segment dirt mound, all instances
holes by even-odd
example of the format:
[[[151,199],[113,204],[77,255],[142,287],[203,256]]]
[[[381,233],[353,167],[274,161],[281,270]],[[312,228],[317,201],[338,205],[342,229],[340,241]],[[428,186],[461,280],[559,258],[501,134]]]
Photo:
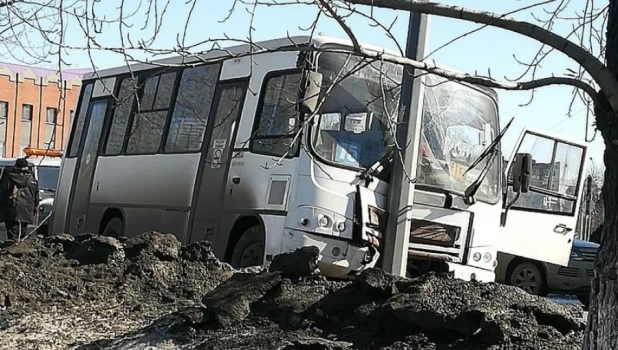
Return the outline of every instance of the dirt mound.
[[[124,241],[90,235],[74,237],[63,235],[44,239],[35,237],[20,244],[0,249],[0,310],[0,348],[87,349],[372,349],[579,349],[584,326],[579,307],[558,305],[546,299],[531,296],[517,289],[500,285],[466,282],[432,274],[411,280],[392,276],[379,269],[367,270],[354,281],[333,281],[311,273],[317,266],[315,249],[307,248],[277,257],[269,269],[249,269],[235,271],[215,258],[207,241],[183,247],[172,235],[149,232]]]

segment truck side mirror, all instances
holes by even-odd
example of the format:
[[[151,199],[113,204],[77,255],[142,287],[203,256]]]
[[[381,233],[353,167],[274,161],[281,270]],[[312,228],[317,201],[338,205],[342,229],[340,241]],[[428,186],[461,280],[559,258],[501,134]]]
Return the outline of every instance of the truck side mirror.
[[[319,95],[320,93],[323,79],[323,75],[320,73],[306,70],[301,81],[298,105],[299,111],[306,114],[311,114],[315,113],[318,106]]]
[[[532,166],[532,158],[531,154],[525,153],[516,154],[512,165],[513,173],[513,193],[527,193],[529,189],[530,185]]]
[[[509,209],[513,206],[518,199],[521,193],[527,193],[529,189],[530,185],[532,166],[532,158],[531,154],[525,153],[516,154],[511,167],[512,171],[512,190],[515,196],[506,206],[505,211],[501,213],[500,224],[503,228],[506,224]],[[507,195],[506,187],[504,187],[504,201],[506,201]]]

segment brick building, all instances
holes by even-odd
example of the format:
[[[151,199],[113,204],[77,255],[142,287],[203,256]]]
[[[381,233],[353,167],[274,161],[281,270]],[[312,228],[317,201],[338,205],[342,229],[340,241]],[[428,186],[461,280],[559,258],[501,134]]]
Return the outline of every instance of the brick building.
[[[38,68],[28,66],[4,63],[0,63],[0,157],[16,157],[23,156],[23,149],[28,146],[36,148],[47,148],[51,142],[51,149],[63,150],[66,142],[81,86],[81,76],[88,70],[67,70],[62,73],[62,83],[59,75],[55,70]],[[56,138],[51,139],[54,133]]]

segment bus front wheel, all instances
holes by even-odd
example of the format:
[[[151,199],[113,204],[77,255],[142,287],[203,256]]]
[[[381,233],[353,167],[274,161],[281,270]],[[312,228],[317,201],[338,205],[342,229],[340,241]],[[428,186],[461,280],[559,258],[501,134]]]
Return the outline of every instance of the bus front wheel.
[[[123,234],[123,221],[121,218],[117,217],[112,217],[106,224],[102,232],[102,235],[110,237],[119,238],[124,235]]]
[[[232,254],[231,263],[232,267],[239,268],[262,265],[264,260],[265,244],[265,233],[261,225],[255,225],[246,230],[241,236],[235,246]]]

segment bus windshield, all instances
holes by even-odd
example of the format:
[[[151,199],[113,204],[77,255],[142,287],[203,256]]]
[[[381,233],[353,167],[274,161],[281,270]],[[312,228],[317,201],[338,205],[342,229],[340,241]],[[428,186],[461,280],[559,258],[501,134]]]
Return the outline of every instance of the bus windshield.
[[[322,96],[326,96],[313,123],[311,135],[313,149],[321,159],[336,165],[361,169],[369,167],[379,160],[389,151],[393,144],[392,131],[393,123],[388,121],[396,117],[397,113],[402,67],[390,63],[373,61],[342,53],[322,53],[319,58],[319,70],[323,75]]]
[[[343,53],[321,53],[318,62],[318,70],[323,74],[322,103],[311,130],[311,141],[314,152],[323,160],[334,165],[359,169],[366,169],[384,157],[394,146],[394,130],[398,112],[403,67],[392,63],[378,62]],[[486,94],[474,88],[433,75],[426,75],[422,124],[417,177],[417,184],[448,190],[457,193],[463,193],[486,165],[487,159],[463,176],[466,170],[499,133],[497,108],[494,100]],[[486,202],[498,199],[501,160],[495,160],[475,197]]]

